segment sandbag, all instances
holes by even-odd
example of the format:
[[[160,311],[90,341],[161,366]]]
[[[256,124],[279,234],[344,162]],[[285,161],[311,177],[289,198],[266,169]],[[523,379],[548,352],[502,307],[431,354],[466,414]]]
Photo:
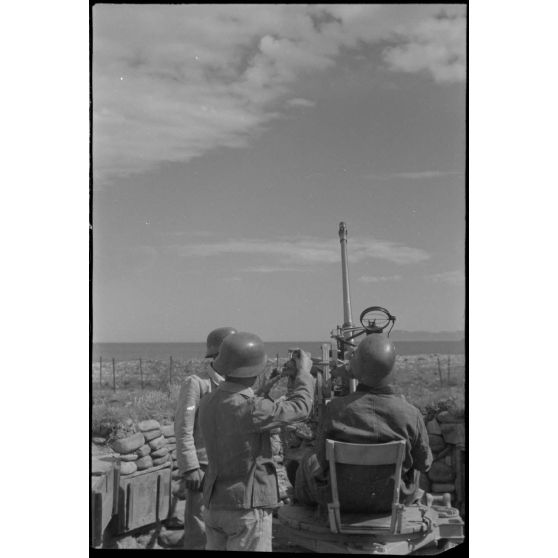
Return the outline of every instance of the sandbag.
[[[139,422],[138,427],[140,431],[145,432],[160,429],[160,425],[158,421],[151,419],[150,420],[146,420]]]
[[[151,450],[150,446],[147,444],[145,444],[136,450],[136,454],[140,457],[142,457],[150,454]]]
[[[161,436],[161,432],[159,428],[154,430],[148,431],[143,433],[146,441],[148,442],[152,440]]]
[[[170,458],[169,454],[165,455],[165,456],[153,459],[153,466],[157,466],[166,463]]]
[[[443,450],[445,446],[445,443],[443,437],[439,435],[431,434],[429,436],[429,442],[431,450],[434,454],[436,454]]]
[[[143,433],[137,433],[130,436],[116,440],[111,444],[112,449],[117,453],[122,454],[127,454],[133,452],[139,448],[145,443],[145,439]]]
[[[452,411],[442,411],[438,413],[436,417],[437,421],[441,424],[443,423],[462,422],[464,414],[462,410],[456,410]]]
[[[159,437],[154,439],[148,442],[152,450],[156,450],[166,445],[166,440],[163,435]]]
[[[175,450],[176,448],[176,443],[167,443],[167,448],[168,446],[169,451]]]
[[[135,463],[137,467],[138,470],[144,470],[149,468],[153,466],[153,462],[152,458],[148,455],[146,456],[140,457]]]
[[[426,427],[427,431],[429,434],[438,435],[442,435],[442,431],[440,427],[440,425],[436,419],[432,419],[426,423]]]
[[[175,436],[174,423],[167,425],[163,425],[159,428],[164,436],[167,437]]]
[[[135,461],[139,458],[138,457],[137,453],[132,453],[128,454],[122,454],[119,456],[121,461],[131,462],[133,461]]]
[[[166,439],[168,443],[176,443],[176,437],[174,436],[165,436]],[[164,436],[164,433],[163,434]]]
[[[442,435],[445,442],[451,444],[458,445],[461,447],[465,447],[465,426],[463,422],[457,423],[444,423],[441,425]]]
[[[151,456],[153,458],[157,458],[162,457],[168,454],[169,452],[168,448],[164,446],[156,450],[152,451]]]
[[[128,475],[136,472],[137,470],[137,466],[135,462],[125,462],[125,461],[120,463],[120,474],[123,475]]]

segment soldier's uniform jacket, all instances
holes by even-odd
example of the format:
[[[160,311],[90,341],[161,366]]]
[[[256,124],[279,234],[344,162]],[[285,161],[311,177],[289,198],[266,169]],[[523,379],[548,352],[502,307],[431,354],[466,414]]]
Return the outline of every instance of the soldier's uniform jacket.
[[[306,419],[311,410],[313,397],[311,374],[298,373],[292,390],[286,399],[281,398],[275,401],[268,397],[256,397],[253,390],[231,381],[224,381],[219,388],[203,399],[200,405],[200,422],[210,463],[204,480],[204,505],[211,509],[243,509],[276,507],[279,502],[279,489],[277,475],[273,460],[269,431],[281,425]]]
[[[429,444],[428,434],[420,411],[408,402],[400,395],[396,395],[390,386],[378,389],[370,388],[360,383],[355,392],[343,397],[335,398],[325,407],[325,411],[318,427],[316,438],[316,447],[318,460],[323,472],[328,469],[325,453],[325,439],[328,438],[339,441],[353,443],[378,444],[401,440],[406,441],[406,450],[403,465],[403,474],[415,469],[424,472],[429,470],[433,459]]]
[[[207,454],[200,427],[198,418],[200,399],[215,390],[224,379],[212,369],[208,361],[198,374],[187,377],[181,387],[179,396],[174,424],[175,428],[177,459],[179,469],[183,473],[196,469],[203,465],[207,465]]]

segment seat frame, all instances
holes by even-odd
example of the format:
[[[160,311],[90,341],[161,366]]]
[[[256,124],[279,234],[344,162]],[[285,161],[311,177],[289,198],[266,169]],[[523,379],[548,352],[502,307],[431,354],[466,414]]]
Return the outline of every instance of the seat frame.
[[[326,439],[326,457],[329,464],[330,480],[332,495],[332,502],[328,504],[328,513],[330,529],[333,533],[362,534],[385,533],[396,534],[400,523],[404,506],[399,501],[402,467],[405,454],[405,448],[406,444],[403,440],[380,444],[357,444],[337,441]],[[389,478],[393,479],[394,485],[391,518],[388,526],[378,525],[376,521],[373,526],[363,525],[361,521],[357,526],[342,522],[338,489],[337,468],[337,463],[353,465],[368,465],[372,467],[383,465],[395,465],[394,472]]]

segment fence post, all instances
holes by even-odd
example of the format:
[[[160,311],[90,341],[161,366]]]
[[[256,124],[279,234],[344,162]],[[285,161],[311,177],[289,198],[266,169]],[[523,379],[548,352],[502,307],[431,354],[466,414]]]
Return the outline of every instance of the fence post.
[[[437,355],[437,360],[439,376],[440,385],[442,388],[443,384],[443,381],[441,365],[439,355]]]
[[[142,360],[140,357],[139,361],[140,379],[141,387],[142,392],[143,390],[143,379],[142,364]]]
[[[113,391],[116,391],[116,382],[115,365],[115,360],[116,359],[112,358],[113,377]]]
[[[169,367],[169,398],[171,394],[172,375],[173,363],[173,361],[172,356],[170,356]]]
[[[100,366],[99,371],[100,369],[99,376],[99,382],[101,389],[102,387],[102,356],[100,356],[99,363]]]

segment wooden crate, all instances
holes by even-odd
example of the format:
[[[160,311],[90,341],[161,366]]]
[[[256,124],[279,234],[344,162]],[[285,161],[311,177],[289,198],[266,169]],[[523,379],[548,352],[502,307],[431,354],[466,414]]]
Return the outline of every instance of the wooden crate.
[[[91,546],[95,547],[100,545],[103,539],[103,535],[113,515],[116,511],[116,503],[115,498],[118,493],[118,470],[114,463],[106,463],[101,472],[99,468],[93,467],[91,479]]]
[[[116,532],[120,534],[167,519],[170,511],[171,497],[171,464],[167,462],[161,466],[144,471],[139,471],[131,475],[120,476],[118,492],[118,511],[116,523]]]

